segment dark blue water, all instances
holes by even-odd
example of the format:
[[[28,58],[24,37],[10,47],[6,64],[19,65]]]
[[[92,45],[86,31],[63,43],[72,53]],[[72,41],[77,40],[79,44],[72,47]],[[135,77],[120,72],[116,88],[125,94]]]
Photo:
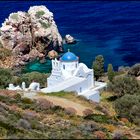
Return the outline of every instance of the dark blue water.
[[[8,1],[4,2],[0,2],[0,22],[2,23],[7,16],[12,12],[21,11],[27,11],[30,6],[39,5],[44,5],[48,7],[48,9],[54,13],[54,18],[58,27],[60,33],[63,38],[66,34],[70,34],[75,37],[79,42],[75,45],[64,45],[65,49],[70,48],[70,50],[80,57],[80,61],[81,61],[87,64],[90,68],[95,57],[100,54],[104,56],[105,60],[105,67],[108,63],[112,63],[115,69],[122,65],[128,65],[130,66],[136,63],[140,62],[140,2],[136,1],[135,2],[131,1],[115,2],[103,2],[89,1],[83,2],[57,1],[53,2],[49,1],[50,2],[42,1],[29,1],[31,2],[23,1],[18,2]],[[50,70],[50,64],[52,64],[48,61],[44,64],[39,64],[38,62],[32,63],[27,67],[28,71],[38,70],[39,71],[46,71]]]

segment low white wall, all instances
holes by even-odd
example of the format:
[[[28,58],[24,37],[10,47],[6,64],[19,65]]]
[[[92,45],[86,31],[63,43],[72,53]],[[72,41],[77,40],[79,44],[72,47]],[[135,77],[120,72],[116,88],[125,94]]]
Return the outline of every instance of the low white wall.
[[[86,90],[88,85],[87,86],[87,82],[85,81],[83,81],[79,83],[70,87],[66,88],[65,91],[77,91],[75,92],[80,93]]]
[[[99,91],[93,91],[93,94],[88,96],[87,95],[87,99],[91,100],[98,103],[100,102],[100,95]],[[86,95],[85,94],[85,96],[86,96]]]

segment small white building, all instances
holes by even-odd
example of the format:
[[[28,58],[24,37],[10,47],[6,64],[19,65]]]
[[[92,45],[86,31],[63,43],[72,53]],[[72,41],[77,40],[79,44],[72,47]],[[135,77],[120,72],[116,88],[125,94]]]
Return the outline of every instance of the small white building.
[[[84,63],[79,63],[79,59],[74,53],[67,51],[58,61],[57,59],[53,60],[52,61],[52,69],[50,77],[47,78],[47,82],[48,86],[49,87],[41,89],[42,92],[47,93],[62,91],[75,91],[79,95],[85,96],[88,99],[98,102],[100,101],[100,97],[99,90],[104,88],[105,86],[106,88],[106,83],[99,82],[95,82],[94,79],[94,74],[93,69],[89,69]]]

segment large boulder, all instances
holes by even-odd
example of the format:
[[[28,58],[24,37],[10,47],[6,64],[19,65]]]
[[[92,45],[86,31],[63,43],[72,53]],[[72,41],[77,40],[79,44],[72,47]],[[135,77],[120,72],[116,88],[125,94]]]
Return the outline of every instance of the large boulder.
[[[132,75],[137,77],[140,76],[140,63],[133,65],[128,72],[129,75]]]
[[[118,68],[118,72],[123,72],[124,73],[129,71],[130,67],[128,66],[119,66]]]
[[[74,39],[75,38],[70,35],[68,33],[65,37],[65,42],[68,44],[75,44],[76,42],[76,40]]]
[[[49,50],[48,57],[51,59],[53,59],[57,57],[58,55],[58,53],[56,51],[52,50],[50,52]]]
[[[62,38],[59,32],[56,24],[53,18],[53,13],[48,10],[45,6],[34,6],[29,8],[28,12],[24,12],[20,11],[15,13],[11,13],[7,19],[6,18],[0,29],[0,41],[3,47],[9,49],[13,54],[13,56],[16,56],[17,62],[23,57],[22,61],[31,61],[38,57],[40,58],[47,56],[48,54],[51,50],[55,50],[57,52],[63,52],[62,43]]]

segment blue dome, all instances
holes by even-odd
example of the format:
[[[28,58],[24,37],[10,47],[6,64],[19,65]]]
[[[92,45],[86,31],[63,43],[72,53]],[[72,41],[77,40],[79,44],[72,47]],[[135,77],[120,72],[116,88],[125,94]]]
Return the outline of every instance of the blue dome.
[[[67,61],[65,62],[77,61],[78,59],[78,58],[75,54],[71,52],[68,52],[64,54],[60,59],[60,61]]]

